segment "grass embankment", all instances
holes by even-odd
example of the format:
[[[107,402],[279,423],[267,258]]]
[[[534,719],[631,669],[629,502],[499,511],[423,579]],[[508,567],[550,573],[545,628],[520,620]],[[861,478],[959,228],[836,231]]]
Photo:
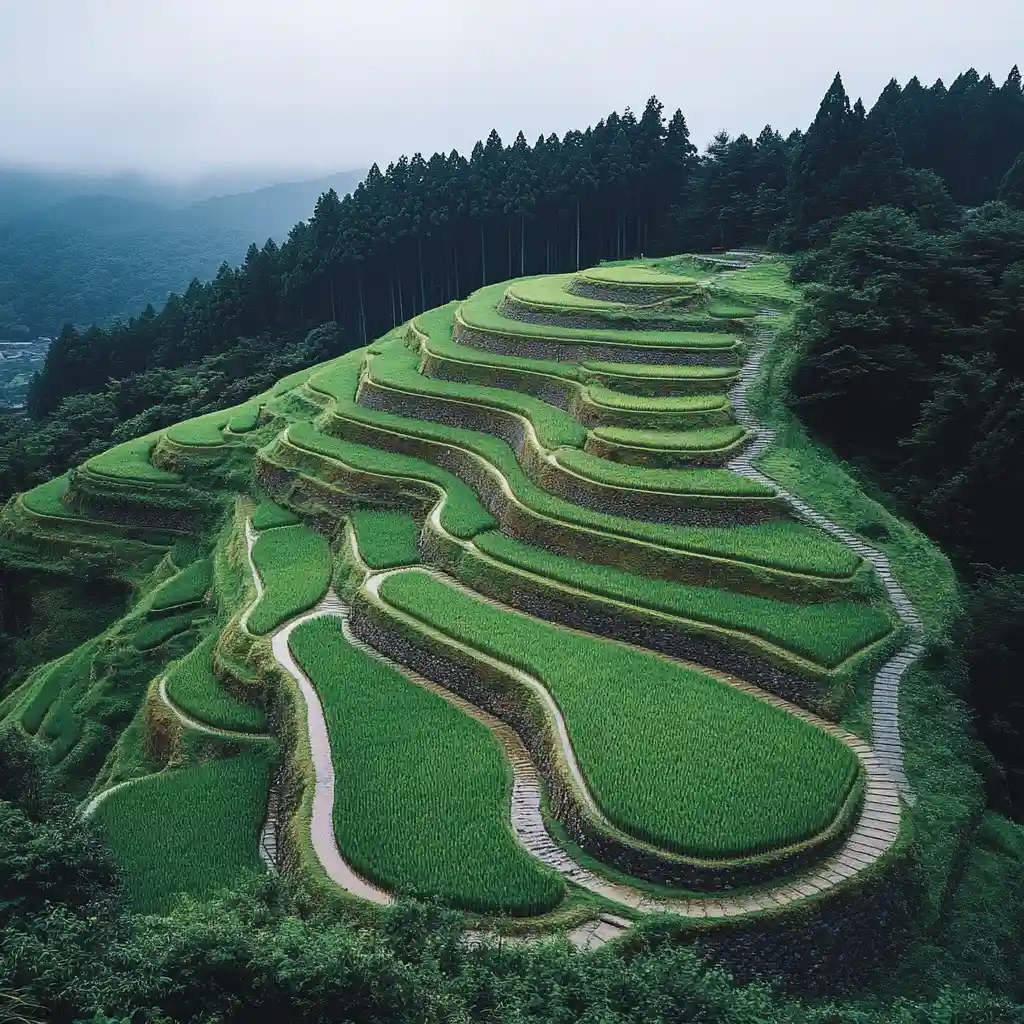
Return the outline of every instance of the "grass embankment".
[[[260,534],[253,547],[252,556],[264,586],[264,595],[252,612],[248,622],[249,629],[258,636],[270,633],[289,619],[314,606],[324,597],[330,584],[332,567],[330,548],[325,538],[302,524],[291,526],[280,526]]]
[[[478,535],[474,542],[481,551],[500,562],[568,586],[643,609],[649,609],[750,634],[829,669],[891,632],[892,622],[888,615],[870,606],[847,601],[800,605],[704,587],[696,587],[632,574],[610,567],[564,557],[516,541],[495,530]]]
[[[508,283],[504,283],[486,286],[471,295],[458,308],[458,316],[469,327],[492,334],[520,337],[525,339],[548,340],[594,347],[606,345],[627,346],[641,350],[647,347],[665,347],[680,350],[713,350],[734,348],[737,339],[727,332],[715,330],[700,331],[646,330],[634,324],[618,328],[611,321],[606,328],[584,329],[552,324],[536,324],[512,319],[497,312]],[[593,301],[570,296],[583,312],[588,304],[594,309]],[[618,306],[626,316],[632,309],[627,306]]]
[[[138,913],[159,913],[169,910],[177,894],[185,892],[199,899],[241,882],[244,877],[261,871],[257,842],[267,806],[268,781],[272,744],[261,744],[235,757],[169,770],[128,785],[101,803],[93,818],[110,844],[124,878],[132,908]]]
[[[534,675],[545,685],[563,712],[578,761],[596,800],[613,823],[635,837],[688,856],[719,859],[762,853],[808,839],[834,822],[859,774],[856,756],[831,735],[756,698],[666,660],[610,641],[575,633],[483,603],[426,574],[411,570],[384,579],[380,592],[383,600],[433,629]]]
[[[442,898],[464,909],[521,915],[537,914],[556,905],[565,893],[562,881],[519,847],[509,827],[510,774],[499,747],[486,726],[346,642],[335,620],[317,619],[298,627],[289,640],[292,652],[315,685],[324,709],[336,773],[334,816],[335,833],[342,856],[359,873],[388,890]]]
[[[150,609],[154,611],[165,611],[172,608],[186,607],[203,601],[212,584],[213,569],[211,559],[201,557],[165,582],[154,592],[150,602]]]
[[[88,472],[106,479],[121,482],[130,482],[145,485],[172,485],[181,483],[181,477],[177,474],[154,466],[150,460],[150,453],[160,437],[158,433],[145,436],[116,446],[87,460],[83,468]]]
[[[661,546],[675,551],[696,553],[811,576],[834,579],[850,577],[860,566],[860,559],[850,550],[817,531],[794,522],[773,522],[741,527],[672,527],[591,511],[551,495],[533,483],[520,466],[512,449],[501,439],[479,432],[362,408],[353,400],[359,376],[359,361],[335,364],[329,371],[311,378],[310,385],[336,399],[337,411],[331,426],[335,433],[343,433],[348,422],[375,429],[382,449],[394,443],[392,439],[413,438],[431,442],[425,453],[443,459],[445,448],[459,448],[477,455],[482,462],[498,470],[521,505],[540,516],[581,532],[592,531]],[[581,535],[580,545],[588,545],[586,537]]]
[[[212,727],[226,730],[253,733],[266,729],[266,715],[261,709],[234,696],[214,674],[212,666],[212,656],[218,637],[214,634],[175,665],[167,675],[166,686],[168,697],[186,714]]]

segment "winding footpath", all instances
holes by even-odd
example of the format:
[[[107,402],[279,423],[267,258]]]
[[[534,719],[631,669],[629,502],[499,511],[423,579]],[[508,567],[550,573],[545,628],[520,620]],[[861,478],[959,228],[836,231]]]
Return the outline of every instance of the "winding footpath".
[[[905,671],[924,654],[922,622],[909,598],[895,577],[888,556],[815,510],[806,502],[781,487],[774,479],[755,467],[754,463],[776,440],[776,430],[762,426],[750,410],[747,395],[750,386],[757,377],[772,335],[772,330],[765,325],[756,332],[751,352],[730,395],[737,421],[753,433],[753,440],[741,454],[727,464],[728,469],[751,480],[773,487],[801,518],[836,538],[872,565],[901,621],[910,633],[910,639],[876,674],[872,691],[871,718],[873,748],[879,761],[891,775],[904,798],[913,804],[914,796],[903,766],[903,750],[899,727],[899,684]],[[770,319],[778,315],[774,310],[763,310],[761,316]]]

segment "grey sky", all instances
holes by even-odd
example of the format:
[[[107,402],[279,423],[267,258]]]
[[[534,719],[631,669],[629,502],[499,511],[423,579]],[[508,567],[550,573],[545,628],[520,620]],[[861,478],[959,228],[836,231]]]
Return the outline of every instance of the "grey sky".
[[[872,102],[889,77],[947,80],[972,65],[1002,81],[1010,67],[1024,56],[1023,0],[865,0],[841,4],[828,0],[619,0],[359,0],[0,0],[0,163],[27,163],[90,170],[139,170],[173,177],[248,167],[312,173],[387,162],[404,152],[467,149],[494,126],[508,143],[521,127],[532,144],[538,134],[584,126],[613,109],[641,108],[653,92],[671,109],[681,106],[701,145],[719,128],[755,133],[769,121],[784,132],[807,125],[835,71],[841,70],[850,92]]]

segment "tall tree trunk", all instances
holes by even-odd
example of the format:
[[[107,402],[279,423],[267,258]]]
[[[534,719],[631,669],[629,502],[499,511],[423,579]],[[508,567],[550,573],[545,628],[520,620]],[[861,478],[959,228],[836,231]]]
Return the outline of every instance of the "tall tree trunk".
[[[521,214],[520,250],[520,276],[524,276],[525,272],[525,214]]]
[[[397,326],[397,318],[394,280],[394,276],[392,273],[389,277],[389,286],[391,307],[392,319],[392,325],[393,327]]]
[[[398,287],[399,319],[399,323],[405,323],[402,285],[401,266],[399,265],[397,277]]]
[[[507,227],[507,245],[508,267],[508,276],[511,280],[513,276],[512,247],[512,222],[509,220]]]
[[[363,290],[363,275],[361,269],[358,276],[358,291],[362,341],[365,346],[367,343],[367,330]]]
[[[419,264],[419,271],[421,306],[420,313],[424,312],[426,308],[425,288],[422,249],[422,238],[417,234],[417,241]]]
[[[580,203],[577,199],[576,208],[576,236],[575,259],[575,269],[579,272],[580,266]]]
[[[455,291],[457,297],[461,297],[461,291],[459,277],[458,246],[457,242],[453,245],[454,269]]]
[[[487,282],[486,267],[485,234],[484,229],[484,225],[481,221],[480,228],[480,242],[481,264],[481,287],[485,286]]]
[[[331,307],[332,321],[337,323],[334,282],[332,273],[328,270],[328,277],[330,293]]]

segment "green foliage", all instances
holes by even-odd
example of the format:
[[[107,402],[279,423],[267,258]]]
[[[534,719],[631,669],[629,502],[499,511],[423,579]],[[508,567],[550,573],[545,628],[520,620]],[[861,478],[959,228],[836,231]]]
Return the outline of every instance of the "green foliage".
[[[646,346],[671,346],[683,352],[688,349],[717,349],[733,347],[736,338],[726,333],[709,331],[688,331],[683,335],[676,331],[660,331],[633,329],[627,324],[624,329],[616,329],[613,323],[602,329],[583,330],[560,325],[536,324],[510,319],[497,312],[497,307],[508,285],[504,283],[497,285],[489,285],[472,294],[459,308],[459,316],[470,327],[489,332],[527,338],[550,338],[571,343],[628,345],[641,349]],[[578,303],[581,309],[593,302],[563,293],[569,302]],[[629,307],[617,307],[625,310]]]
[[[231,433],[240,434],[251,432],[259,425],[259,419],[262,406],[259,402],[250,402],[238,408],[228,419],[227,428]],[[304,379],[308,374],[304,372],[297,375]]]
[[[101,803],[92,820],[113,848],[133,910],[142,913],[166,912],[180,893],[204,898],[261,870],[258,854],[258,836],[266,811],[271,747],[263,743],[233,757],[166,771],[130,784]]]
[[[355,511],[350,518],[362,558],[371,568],[379,570],[416,564],[421,560],[418,548],[419,529],[412,517],[404,513],[379,510],[360,509]]]
[[[457,537],[466,539],[497,525],[495,519],[481,504],[474,493],[460,478],[426,461],[386,450],[351,444],[318,432],[306,423],[296,423],[288,430],[288,439],[296,446],[340,461],[356,470],[387,476],[402,477],[429,482],[442,490],[448,497],[443,509],[441,520],[444,528]]]
[[[326,594],[331,578],[331,554],[327,539],[304,525],[278,527],[260,534],[253,548],[253,558],[266,590],[249,618],[249,627],[254,634],[263,635],[271,632],[289,619],[313,606]]]
[[[638,838],[696,857],[727,858],[761,853],[815,836],[836,819],[860,770],[855,755],[831,735],[759,699],[666,660],[620,644],[569,631],[481,602],[422,572],[409,571],[385,578],[380,593],[384,600],[440,632],[536,676],[549,691],[563,713],[580,766],[595,797],[611,821]]]
[[[500,562],[629,605],[661,611],[690,620],[709,623],[728,629],[749,633],[825,667],[833,668],[892,630],[889,616],[867,605],[850,602],[833,602],[799,605],[703,587],[696,587],[640,576],[609,567],[560,556],[523,544],[493,530],[475,537],[476,547]]]
[[[73,518],[73,513],[63,504],[62,499],[67,492],[68,484],[68,476],[64,475],[53,479],[24,493],[21,500],[30,511],[46,516],[62,518]]]
[[[196,611],[187,611],[178,614],[145,620],[132,634],[131,641],[134,647],[140,651],[148,651],[160,646],[172,638],[190,628],[196,615]]]
[[[418,354],[397,342],[392,342],[379,355],[371,357],[367,363],[369,379],[384,386],[425,396],[452,399],[514,413],[529,420],[536,431],[541,444],[549,448],[564,446],[582,447],[585,440],[585,430],[565,411],[525,394],[516,393],[497,388],[432,379],[418,374]]]
[[[187,446],[219,446],[224,444],[223,430],[230,418],[230,411],[214,413],[175,424],[167,430],[167,437],[176,443]]]
[[[637,286],[653,286],[657,288],[676,286],[684,294],[696,284],[693,277],[672,274],[664,265],[655,264],[648,266],[633,265],[629,266],[599,266],[583,270],[578,276],[586,281]]]
[[[334,818],[336,835],[344,858],[360,873],[388,889],[442,897],[462,908],[529,916],[549,909],[560,901],[565,890],[560,879],[533,859],[516,841],[507,823],[511,779],[501,751],[488,729],[441,698],[408,681],[396,671],[348,645],[334,620],[318,619],[302,625],[289,639],[293,652],[314,683],[324,706],[336,772]]]
[[[150,604],[151,611],[159,611],[195,604],[203,601],[212,584],[212,561],[207,558],[200,558],[161,585],[153,594]]]
[[[705,528],[667,526],[628,519],[588,510],[553,496],[533,483],[521,468],[511,448],[504,441],[480,432],[407,418],[363,408],[353,400],[359,367],[354,361],[332,367],[330,374],[312,376],[310,384],[336,398],[339,417],[395,434],[421,438],[470,450],[501,471],[516,498],[531,510],[572,527],[595,530],[660,545],[679,551],[692,551],[805,574],[844,579],[854,573],[862,562],[851,550],[816,531],[795,522],[776,522],[740,527]]]
[[[744,428],[736,425],[731,425],[686,431],[663,431],[608,427],[597,427],[591,432],[596,436],[619,445],[669,451],[711,452],[729,447],[743,438],[746,432]]]
[[[727,412],[729,408],[728,398],[724,395],[706,395],[655,397],[633,394],[616,390],[592,383],[588,389],[588,396],[593,403],[609,408],[664,414],[668,413],[693,414],[698,418],[697,414],[715,412]]]
[[[300,521],[299,517],[289,509],[281,507],[269,499],[265,499],[258,505],[251,518],[253,528],[258,532],[272,529],[281,526],[297,525]]]
[[[266,729],[266,716],[262,709],[233,695],[215,675],[212,666],[212,654],[218,638],[214,635],[208,638],[172,668],[166,678],[167,693],[171,700],[189,715],[216,728],[234,731],[255,733]]]
[[[686,494],[696,494],[756,497],[771,497],[776,493],[774,489],[726,470],[714,469],[691,469],[679,470],[648,468],[612,462],[575,449],[561,449],[554,454],[557,462],[578,475],[594,481],[624,488]]]
[[[154,434],[133,440],[109,449],[89,459],[85,465],[88,471],[99,476],[112,478],[119,481],[136,482],[145,485],[169,485],[179,483],[181,478],[177,474],[155,467],[150,460],[150,454],[158,438]]]

